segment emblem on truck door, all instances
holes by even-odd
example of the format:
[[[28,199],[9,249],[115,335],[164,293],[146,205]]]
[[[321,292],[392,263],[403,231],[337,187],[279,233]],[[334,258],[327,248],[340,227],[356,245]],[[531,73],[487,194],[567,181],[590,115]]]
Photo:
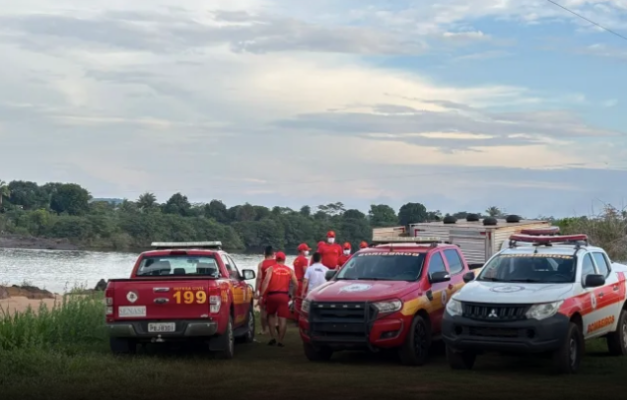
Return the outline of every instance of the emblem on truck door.
[[[129,291],[126,296],[127,300],[131,303],[135,303],[138,299],[138,297],[137,293],[133,292],[134,291]]]
[[[497,318],[498,314],[497,316],[496,309],[492,309],[488,316],[490,318]]]

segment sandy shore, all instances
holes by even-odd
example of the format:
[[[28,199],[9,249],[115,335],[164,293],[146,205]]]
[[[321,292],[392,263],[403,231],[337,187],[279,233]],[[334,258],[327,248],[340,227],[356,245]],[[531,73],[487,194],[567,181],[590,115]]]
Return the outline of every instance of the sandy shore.
[[[31,299],[22,296],[10,297],[9,298],[0,300],[0,306],[4,313],[12,315],[16,313],[25,312],[29,306],[36,312],[38,311],[41,303],[44,303],[50,310],[53,307],[56,299],[57,304],[61,305],[63,300],[63,295],[56,295],[56,298],[52,299]],[[2,314],[1,310],[0,314]]]

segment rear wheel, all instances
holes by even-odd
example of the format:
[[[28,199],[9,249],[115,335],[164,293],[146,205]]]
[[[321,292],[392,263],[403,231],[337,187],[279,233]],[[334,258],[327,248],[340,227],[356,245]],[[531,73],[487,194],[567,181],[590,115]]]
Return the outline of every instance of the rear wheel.
[[[607,341],[608,349],[610,354],[616,356],[623,356],[627,355],[627,311],[621,310],[619,315],[617,327],[616,331],[612,332],[607,335]]]
[[[413,320],[403,346],[399,350],[399,354],[402,364],[412,366],[417,366],[424,365],[428,359],[429,349],[432,341],[430,325],[422,316],[416,315]]]
[[[579,327],[575,323],[571,322],[564,342],[560,348],[553,353],[553,372],[560,374],[573,374],[578,371],[584,349],[584,345],[583,336]]]
[[[327,347],[316,347],[308,343],[303,343],[305,355],[309,361],[318,362],[325,361],[329,361],[333,354],[333,350]]]
[[[255,333],[256,325],[255,316],[252,304],[251,304],[248,312],[247,323],[247,327],[246,334],[242,337],[242,341],[245,343],[250,343],[254,342],[255,338]]]
[[[113,354],[135,354],[137,349],[137,344],[134,340],[130,339],[120,338],[115,338],[111,337],[110,340],[110,349]]]
[[[476,360],[476,353],[472,352],[464,351],[456,351],[450,347],[446,345],[446,356],[448,361],[451,368],[455,370],[468,370],[472,369]]]
[[[233,326],[233,319],[230,315],[228,324],[224,334],[225,336],[226,342],[225,344],[226,348],[216,353],[217,358],[222,359],[232,359],[234,356],[234,352],[235,342]]]

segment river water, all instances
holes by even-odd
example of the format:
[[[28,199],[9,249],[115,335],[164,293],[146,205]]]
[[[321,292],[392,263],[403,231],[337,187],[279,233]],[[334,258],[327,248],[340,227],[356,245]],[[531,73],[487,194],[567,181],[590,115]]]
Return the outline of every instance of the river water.
[[[98,252],[86,251],[60,250],[4,249],[0,249],[0,285],[19,285],[26,283],[56,293],[63,293],[74,287],[93,288],[100,279],[127,278],[129,277],[137,257],[139,253]],[[231,254],[239,270],[246,269],[255,269],[263,257],[259,255]],[[288,257],[286,264],[291,265],[294,257]],[[254,280],[248,282],[254,285]]]

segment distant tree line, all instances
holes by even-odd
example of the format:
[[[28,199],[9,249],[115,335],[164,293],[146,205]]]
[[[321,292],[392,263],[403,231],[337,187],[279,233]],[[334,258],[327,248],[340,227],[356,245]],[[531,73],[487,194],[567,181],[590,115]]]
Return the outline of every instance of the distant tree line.
[[[419,222],[440,220],[444,216],[438,210],[429,212],[423,204],[409,202],[397,211],[385,204],[372,204],[367,214],[355,209],[346,209],[343,203],[339,202],[318,206],[314,209],[306,205],[297,210],[278,206],[271,208],[246,203],[229,207],[217,198],[207,203],[191,203],[185,195],[176,192],[164,203],[159,203],[154,193],[144,193],[135,200],[113,201],[93,198],[88,190],[75,183],[47,183],[43,185],[27,181],[12,181],[8,183],[0,180],[0,231],[11,234],[51,238],[66,239],[86,248],[125,250],[145,248],[153,241],[176,241],[221,240],[226,248],[232,251],[259,251],[269,245],[292,252],[303,241],[313,247],[319,241],[324,239],[328,230],[335,230],[339,242],[350,242],[355,249],[360,241],[372,239],[372,228],[396,226]],[[505,213],[493,205],[485,211],[485,215],[501,217]],[[465,218],[468,212],[453,213],[456,218]]]

